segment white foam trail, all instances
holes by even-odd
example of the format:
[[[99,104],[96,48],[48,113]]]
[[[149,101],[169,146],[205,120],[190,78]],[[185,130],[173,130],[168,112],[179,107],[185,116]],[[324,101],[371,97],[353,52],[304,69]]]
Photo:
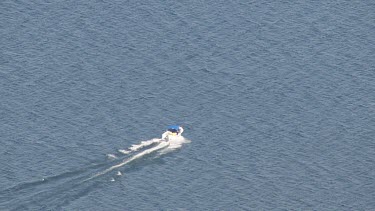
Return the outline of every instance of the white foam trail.
[[[117,156],[113,154],[107,154],[107,158],[110,159],[117,159]]]
[[[160,139],[158,139],[154,138],[156,139],[146,140],[148,141],[143,141],[139,144],[132,145],[132,146],[127,149],[129,150],[122,150],[124,149],[118,150],[120,153],[127,154],[131,154],[129,153],[137,151],[143,148],[151,145],[155,143],[159,143],[164,140]]]
[[[124,160],[120,163],[102,171],[87,179],[84,182],[105,174],[113,170],[123,166],[133,161],[153,152],[158,151],[158,154],[161,155],[166,154],[177,149],[181,148],[182,145],[186,143],[190,143],[191,141],[187,139],[186,139],[182,136],[173,136],[166,141],[162,139],[157,139],[157,138],[146,141],[143,141],[139,144],[130,146],[128,150],[119,150],[119,152],[121,152],[125,154],[128,154],[132,152],[138,151],[138,150],[151,145],[155,143],[159,143],[157,145],[151,148],[145,150],[136,154],[130,158]],[[121,176],[122,174],[119,170],[116,175]]]
[[[131,152],[132,151],[124,150],[118,150],[120,153],[125,154],[130,154]]]
[[[87,181],[97,177],[105,174],[113,170],[123,166],[129,163],[146,155],[151,153],[169,146],[169,142],[162,141],[161,143],[154,147],[143,151],[139,153],[128,159],[126,159],[122,162],[107,169],[103,171],[98,173],[91,177],[83,181]]]
[[[168,144],[169,142],[169,146],[166,148],[161,150],[159,153],[161,155],[168,153],[177,149],[181,148],[183,144],[188,143],[192,142],[191,141],[187,139],[182,136],[176,136],[174,137],[169,139]]]
[[[137,150],[144,148],[142,147],[146,147],[155,143],[159,143],[163,140],[161,139],[153,139],[146,141],[142,141],[141,143],[136,145],[131,145],[133,146],[129,147],[129,150],[134,151],[139,151]]]

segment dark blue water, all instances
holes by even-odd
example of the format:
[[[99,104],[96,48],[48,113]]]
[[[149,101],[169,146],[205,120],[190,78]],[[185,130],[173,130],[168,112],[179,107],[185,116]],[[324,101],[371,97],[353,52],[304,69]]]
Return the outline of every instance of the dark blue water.
[[[359,1],[270,2],[264,1],[97,1],[3,0],[0,4],[0,204],[0,210],[375,210],[375,3],[369,0]],[[169,124],[182,124],[185,129],[184,136],[192,141],[175,151],[161,155],[158,149],[147,154],[146,148],[128,155],[117,151],[160,136]],[[132,161],[112,171],[88,180],[92,176],[138,155]]]

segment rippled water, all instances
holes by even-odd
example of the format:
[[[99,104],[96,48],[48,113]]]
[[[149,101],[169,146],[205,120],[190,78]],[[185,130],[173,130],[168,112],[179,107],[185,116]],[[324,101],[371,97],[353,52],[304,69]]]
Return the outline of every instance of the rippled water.
[[[265,1],[62,1],[18,1],[5,0],[0,3],[0,144],[0,210],[358,210],[375,210],[375,205],[375,4],[371,1],[330,1],[269,3]],[[138,146],[160,138],[166,126],[179,123],[185,127],[184,137],[192,141],[169,153],[161,153],[165,146],[154,143],[126,154],[132,145]]]

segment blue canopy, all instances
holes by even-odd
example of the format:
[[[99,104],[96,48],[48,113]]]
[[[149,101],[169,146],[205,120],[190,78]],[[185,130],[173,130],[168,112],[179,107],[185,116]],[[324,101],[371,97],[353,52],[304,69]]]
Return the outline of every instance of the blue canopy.
[[[167,127],[169,128],[167,129],[172,130],[179,130],[179,125],[172,125]]]

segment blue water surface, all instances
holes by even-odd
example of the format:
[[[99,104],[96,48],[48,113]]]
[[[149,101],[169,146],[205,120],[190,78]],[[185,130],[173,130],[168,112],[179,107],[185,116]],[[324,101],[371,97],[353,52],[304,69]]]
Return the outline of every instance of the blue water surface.
[[[375,3],[371,1],[245,1],[241,0],[227,1],[146,1],[101,1],[2,0],[0,4],[0,192],[0,210],[375,210]],[[161,156],[150,153],[113,171],[86,181],[92,175],[117,164],[132,155],[123,155],[117,151],[162,135],[167,126],[180,123],[185,129],[184,136],[191,141],[175,151]],[[109,153],[119,158],[114,160],[107,158]],[[123,176],[115,176],[118,169]]]

